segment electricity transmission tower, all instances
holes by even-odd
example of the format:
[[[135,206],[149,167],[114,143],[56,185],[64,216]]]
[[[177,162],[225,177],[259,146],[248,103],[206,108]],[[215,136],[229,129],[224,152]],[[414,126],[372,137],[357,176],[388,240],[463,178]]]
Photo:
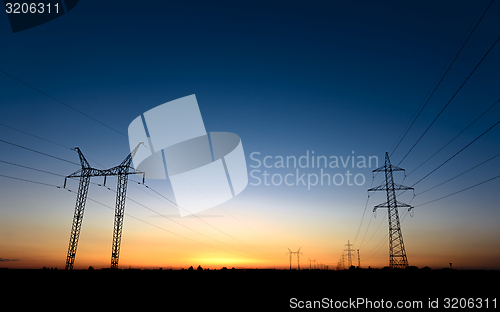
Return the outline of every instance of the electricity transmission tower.
[[[379,208],[388,208],[389,236],[389,260],[390,268],[404,268],[409,266],[403,241],[403,237],[400,224],[398,208],[407,208],[411,210],[412,206],[397,201],[396,196],[396,190],[413,190],[413,188],[394,183],[393,176],[393,171],[404,171],[404,169],[391,165],[388,153],[386,151],[385,158],[385,165],[372,171],[375,172],[385,172],[385,181],[380,186],[367,190],[370,191],[386,191],[387,202],[374,206],[374,212]]]
[[[300,270],[300,255],[302,255],[304,254],[300,252],[301,246],[296,253],[297,256],[298,270]]]
[[[294,255],[294,253],[297,257],[298,270],[300,270],[300,261],[299,261],[301,253],[302,255],[304,254],[300,252],[301,247],[297,250],[299,251],[293,251],[295,252],[291,251],[288,247],[289,253],[288,251],[287,255],[290,255],[290,269],[291,271],[292,255]]]
[[[316,269],[316,264],[315,263],[316,259],[312,260],[309,258],[310,264],[310,270],[314,269],[312,268]],[[314,263],[314,266],[312,266],[312,263]]]
[[[75,208],[66,262],[65,270],[73,270],[77,247],[81,229],[90,180],[91,177],[104,176],[104,185],[108,176],[117,176],[118,178],[114,225],[111,264],[111,268],[117,268],[121,241],[127,184],[128,180],[128,175],[133,174],[143,174],[144,180],[144,173],[136,170],[131,167],[131,161],[141,143],[136,146],[136,147],[125,159],[121,164],[109,169],[103,170],[92,168],[79,148],[77,146],[74,150],[78,152],[82,168],[65,178],[64,187],[68,178],[74,178],[79,177],[80,179]]]
[[[357,249],[358,263],[358,268],[361,268],[360,262],[360,258],[359,249]]]
[[[353,249],[351,249],[352,243],[351,245],[348,239],[348,244],[344,245],[347,246],[347,247],[348,248],[343,251],[347,251],[348,263],[348,270],[352,265],[352,255]]]
[[[342,266],[342,258],[340,258],[337,265],[337,270],[342,270],[343,269]]]

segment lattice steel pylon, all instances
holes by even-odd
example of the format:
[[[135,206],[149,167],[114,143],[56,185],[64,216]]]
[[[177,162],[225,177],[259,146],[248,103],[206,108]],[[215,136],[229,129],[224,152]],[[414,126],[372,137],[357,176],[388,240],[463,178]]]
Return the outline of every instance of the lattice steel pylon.
[[[136,170],[131,167],[131,162],[137,150],[142,143],[139,143],[136,147],[125,159],[121,164],[112,168],[103,170],[92,168],[78,147],[73,149],[78,152],[82,168],[65,178],[64,187],[68,178],[74,178],[79,177],[80,179],[75,208],[66,261],[65,269],[69,271],[73,269],[79,239],[80,235],[84,212],[91,177],[104,176],[105,182],[107,176],[118,176],[117,192],[116,201],[111,263],[111,268],[117,268],[120,248],[123,225],[123,221],[128,175],[133,174],[143,174],[143,182],[144,180],[144,173]]]
[[[386,191],[387,202],[374,206],[373,212],[382,207],[388,208],[389,236],[389,264],[390,268],[404,268],[408,267],[408,262],[404,245],[402,232],[400,224],[398,208],[408,208],[410,211],[413,207],[404,203],[398,202],[396,198],[396,190],[413,190],[413,188],[393,183],[393,171],[404,171],[404,169],[391,165],[388,153],[386,151],[385,158],[385,165],[372,171],[375,172],[385,172],[385,182],[379,186],[368,190],[369,191]]]
[[[352,255],[353,249],[350,248],[354,245],[352,243],[351,245],[348,239],[348,244],[344,245],[347,246],[347,247],[348,248],[343,251],[347,251],[348,259],[348,270],[352,265]]]
[[[304,253],[300,252],[301,247],[297,250],[299,251],[291,251],[288,247],[289,253],[288,251],[287,255],[290,255],[290,271],[292,268],[292,255],[297,255],[297,269],[300,270],[300,255],[304,255],[302,254]]]

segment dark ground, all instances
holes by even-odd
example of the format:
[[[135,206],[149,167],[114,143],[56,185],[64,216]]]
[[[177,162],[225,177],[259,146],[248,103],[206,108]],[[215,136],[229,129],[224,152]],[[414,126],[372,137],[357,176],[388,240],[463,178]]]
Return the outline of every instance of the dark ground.
[[[426,308],[430,301],[438,299],[439,308],[443,308],[448,298],[457,298],[456,307],[470,305],[467,309],[481,305],[485,309],[487,297],[489,309],[493,311],[493,299],[500,296],[499,278],[500,271],[413,270],[373,270],[328,271],[248,270],[187,271],[165,270],[76,270],[72,271],[56,270],[0,270],[1,291],[0,297],[5,308],[7,302],[13,302],[12,310],[31,308],[47,308],[51,310],[96,309],[128,310],[197,311],[208,309],[212,311],[279,311],[301,306],[307,307],[307,301],[320,301],[326,308],[330,308],[330,299],[341,302],[363,300],[391,302],[395,305],[398,300],[421,301]],[[354,309],[353,304],[344,303],[344,308]],[[448,304],[451,309],[454,301],[448,299]],[[365,304],[356,308],[366,308]],[[500,302],[496,302],[498,310]],[[378,310],[387,306],[379,306]]]

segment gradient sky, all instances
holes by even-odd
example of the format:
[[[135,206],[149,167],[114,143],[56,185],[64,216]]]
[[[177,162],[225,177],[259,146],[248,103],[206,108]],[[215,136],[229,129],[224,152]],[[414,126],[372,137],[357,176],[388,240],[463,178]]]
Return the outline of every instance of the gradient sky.
[[[0,69],[25,83],[0,72],[0,139],[76,162],[79,157],[69,149],[78,145],[94,167],[107,168],[119,164],[130,151],[125,133],[131,121],[143,112],[171,100],[195,93],[207,131],[229,131],[241,136],[250,174],[254,162],[249,156],[256,151],[261,156],[304,156],[308,151],[318,156],[378,156],[380,166],[422,106],[489,1],[252,1],[245,2],[137,1],[104,2],[82,0],[72,11],[44,25],[12,34],[6,14],[0,14]],[[366,210],[367,189],[382,183],[382,174],[372,178],[371,168],[350,168],[351,173],[366,176],[365,185],[320,186],[250,185],[237,197],[196,217],[180,218],[176,206],[138,183],[130,183],[124,224],[119,267],[254,267],[288,268],[287,251],[301,249],[301,267],[309,267],[309,258],[335,269],[349,239],[360,252],[362,266],[382,267],[388,265],[387,212],[381,209],[373,216],[372,207],[384,201],[385,194],[378,192],[370,196]],[[414,217],[401,210],[403,236],[410,265],[443,267],[500,269],[500,211],[498,201],[500,178],[466,191],[414,209]],[[70,179],[66,190],[0,177],[0,267],[19,268],[64,267],[78,182]],[[421,168],[411,172],[499,99],[500,46],[495,46],[442,114],[400,166],[412,174],[395,173],[395,182],[411,186],[494,124],[500,117],[500,107],[495,107]],[[500,35],[500,2],[493,3],[429,102],[390,160],[397,165]],[[500,129],[494,128],[415,187],[415,195],[408,191],[397,199],[417,206],[499,175],[500,157],[422,195],[418,194],[498,154]],[[115,192],[91,184],[74,268],[110,267]],[[72,174],[78,166],[0,142],[0,174],[62,186],[64,178],[4,163],[14,163],[64,175]],[[145,180],[148,185],[168,199],[175,200],[168,180]],[[294,174],[297,168],[257,168],[272,174]],[[302,174],[319,174],[318,168],[299,168]],[[324,172],[345,174],[347,170],[326,168]],[[116,178],[108,178],[107,186],[116,189]],[[47,94],[59,102],[31,88],[27,84]]]

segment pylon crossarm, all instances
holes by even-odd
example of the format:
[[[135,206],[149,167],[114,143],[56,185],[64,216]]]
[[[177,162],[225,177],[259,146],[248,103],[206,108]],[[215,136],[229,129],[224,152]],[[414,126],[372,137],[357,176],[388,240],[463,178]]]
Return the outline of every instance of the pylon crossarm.
[[[395,205],[390,207],[401,208],[409,208],[408,210],[414,209],[412,208],[414,207],[408,204],[397,201],[396,201]],[[378,208],[387,208],[389,207],[387,203],[388,202],[385,202],[378,205],[374,206],[374,210],[376,210]]]
[[[387,185],[384,183],[376,187],[368,189],[368,192],[377,191],[387,191]],[[414,190],[414,188],[394,183],[394,190]],[[391,188],[392,190],[392,187]]]
[[[397,200],[396,205],[399,208],[409,208],[409,210],[410,210],[414,207],[410,205],[405,203],[402,203],[398,201]]]
[[[404,171],[406,170],[399,167],[391,165],[385,166],[385,165],[376,169],[372,170],[372,172],[377,172],[392,171]]]
[[[386,188],[385,184],[381,185],[380,185],[376,187],[368,189],[368,192],[377,191],[384,191]]]
[[[415,188],[411,187],[410,187],[394,183],[394,190],[412,190]]]
[[[131,167],[127,168],[122,168],[124,167],[116,166],[118,167],[109,168],[111,169],[102,170],[91,168],[83,170],[82,169],[78,170],[72,174],[65,177],[66,179],[71,178],[79,178],[83,176],[95,177],[102,176],[106,177],[107,176],[117,176],[121,174],[140,174],[144,175],[145,173],[141,171],[138,171]]]

